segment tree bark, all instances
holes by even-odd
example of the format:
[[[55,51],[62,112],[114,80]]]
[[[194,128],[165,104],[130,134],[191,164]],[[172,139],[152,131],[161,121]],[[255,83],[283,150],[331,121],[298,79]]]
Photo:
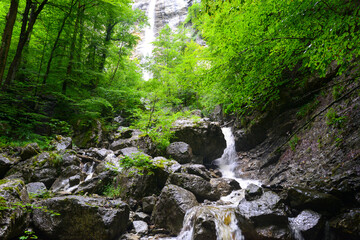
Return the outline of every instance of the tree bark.
[[[47,4],[48,0],[43,0],[39,6],[33,11],[29,14],[32,7],[35,3],[31,0],[27,0],[26,5],[23,16],[22,25],[20,36],[20,37],[17,48],[16,53],[8,71],[7,77],[2,87],[5,90],[15,78],[21,59],[22,52],[27,42],[29,36],[33,29],[33,28],[38,16],[46,4]]]
[[[2,38],[2,40],[0,48],[0,87],[2,83],[3,82],[3,78],[6,66],[6,62],[8,54],[10,47],[13,29],[16,19],[18,10],[19,0],[12,0],[11,3],[9,11],[6,17],[6,23]]]
[[[56,38],[54,44],[50,53],[50,56],[47,65],[46,71],[44,75],[42,85],[45,85],[49,74],[50,73],[51,65],[55,52],[56,48],[57,49],[59,41],[68,17],[71,15],[73,7],[75,5],[72,0],[71,5],[69,11],[64,17],[61,25]]]

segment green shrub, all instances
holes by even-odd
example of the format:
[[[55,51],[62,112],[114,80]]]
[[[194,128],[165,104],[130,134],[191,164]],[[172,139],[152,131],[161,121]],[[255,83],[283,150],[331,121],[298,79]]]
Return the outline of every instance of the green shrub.
[[[330,108],[326,114],[326,118],[327,118],[326,122],[328,126],[332,126],[339,129],[343,128],[345,123],[347,119],[346,116],[339,116],[335,110],[336,109]]]

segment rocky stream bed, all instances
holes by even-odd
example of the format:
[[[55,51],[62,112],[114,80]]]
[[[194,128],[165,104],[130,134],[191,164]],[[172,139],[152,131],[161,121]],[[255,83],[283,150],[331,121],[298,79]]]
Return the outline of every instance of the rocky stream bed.
[[[302,123],[295,121],[294,110],[286,111],[274,121],[255,124],[252,129],[242,129],[237,126],[221,129],[219,123],[204,119],[198,121],[182,120],[175,123],[173,141],[161,156],[148,136],[137,130],[120,127],[103,147],[80,149],[72,145],[72,139],[59,136],[52,143],[52,150],[42,152],[36,144],[30,144],[24,147],[3,149],[0,158],[0,239],[31,239],[34,235],[41,239],[102,239],[106,240],[159,239],[192,239],[196,240],[229,239],[315,239],[333,240],[342,239],[360,239],[359,150],[359,120],[358,95],[354,97],[341,106],[351,123],[341,133],[346,135],[340,147],[330,135],[339,133],[325,124],[325,116],[315,121],[311,130],[301,132],[296,147],[288,146],[280,152],[273,151],[281,144],[289,131]],[[118,163],[123,156],[133,157],[144,156],[150,159],[155,167],[150,172],[121,168]],[[329,100],[323,96],[319,108]],[[113,196],[104,194],[110,189],[114,192]]]

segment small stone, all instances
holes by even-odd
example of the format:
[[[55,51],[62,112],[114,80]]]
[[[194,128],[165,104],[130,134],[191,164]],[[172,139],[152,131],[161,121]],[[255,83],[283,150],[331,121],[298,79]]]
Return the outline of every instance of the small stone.
[[[24,160],[28,159],[36,155],[40,152],[40,148],[37,143],[31,143],[29,144],[23,148],[20,154],[21,159]]]
[[[34,182],[30,183],[26,185],[28,194],[30,195],[31,194],[37,195],[43,193],[47,191],[47,189],[44,183],[40,182]]]
[[[143,221],[133,221],[133,225],[136,233],[139,234],[146,234],[148,232],[149,228],[147,223]]]

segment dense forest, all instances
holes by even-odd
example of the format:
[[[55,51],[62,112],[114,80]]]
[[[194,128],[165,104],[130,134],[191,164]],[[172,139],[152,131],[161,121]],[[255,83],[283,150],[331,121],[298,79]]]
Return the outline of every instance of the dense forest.
[[[68,135],[91,134],[91,129],[100,127],[110,131],[114,117],[119,116],[126,118],[124,125],[131,125],[146,131],[161,148],[167,147],[170,133],[169,127],[174,119],[189,114],[190,110],[201,109],[204,116],[210,113],[219,104],[226,114],[244,118],[269,110],[299,96],[290,94],[295,90],[307,88],[309,76],[325,77],[329,67],[335,65],[337,74],[342,74],[352,65],[356,64],[359,56],[360,34],[360,6],[358,1],[325,0],[253,1],[243,0],[223,1],[205,0],[190,6],[187,19],[175,33],[168,26],[161,30],[154,44],[153,56],[142,66],[139,59],[134,56],[134,48],[140,39],[139,34],[148,21],[141,10],[133,10],[131,0],[8,0],[0,2],[0,31],[2,35],[0,53],[0,142],[2,146],[34,141],[46,144],[55,134]],[[141,66],[153,71],[153,78],[148,81],[142,81]],[[199,38],[204,39],[205,45],[197,42]]]

